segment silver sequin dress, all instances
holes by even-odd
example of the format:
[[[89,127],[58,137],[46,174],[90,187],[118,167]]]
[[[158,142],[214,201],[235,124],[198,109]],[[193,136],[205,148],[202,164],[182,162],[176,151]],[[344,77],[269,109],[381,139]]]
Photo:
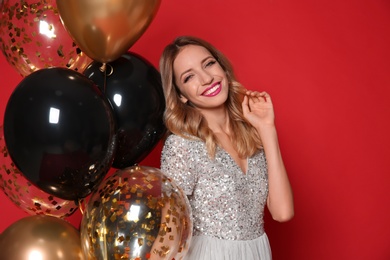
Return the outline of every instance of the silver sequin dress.
[[[187,194],[192,210],[192,217],[194,229],[190,247],[185,259],[196,260],[271,260],[271,251],[268,239],[264,229],[263,215],[268,193],[268,178],[266,161],[264,151],[260,151],[248,159],[248,169],[245,174],[227,152],[221,148],[217,148],[215,159],[210,159],[204,143],[199,140],[186,139],[176,135],[170,135],[165,142],[162,150],[161,163],[161,171],[174,180],[183,190]]]

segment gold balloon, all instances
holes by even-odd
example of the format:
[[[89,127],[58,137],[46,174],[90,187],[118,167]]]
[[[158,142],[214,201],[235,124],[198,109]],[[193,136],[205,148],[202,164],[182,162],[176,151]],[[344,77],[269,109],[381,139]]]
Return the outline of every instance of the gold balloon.
[[[163,259],[168,260],[174,259],[179,260],[184,258],[188,250],[192,236],[192,226],[190,205],[184,193],[175,183],[156,168],[143,166],[132,166],[118,171],[106,179],[92,195],[84,212],[80,229],[82,246],[85,255],[88,259],[103,260],[108,259],[157,260]]]
[[[23,218],[13,223],[1,234],[0,241],[0,259],[31,260],[31,259],[48,260],[85,260],[81,247],[80,233],[72,225],[65,221],[55,217],[42,215],[36,215]]]
[[[93,61],[84,54],[74,42],[66,30],[61,22],[56,5],[55,0],[5,0],[0,2],[0,50],[5,56],[9,64],[15,68],[21,76],[26,76],[37,70],[52,67],[62,67],[71,69],[81,72]]]
[[[141,36],[146,30],[154,18],[160,5],[161,0],[56,0],[62,22],[67,30],[81,50],[87,54],[91,59],[105,63],[112,61],[118,58],[128,50]]]

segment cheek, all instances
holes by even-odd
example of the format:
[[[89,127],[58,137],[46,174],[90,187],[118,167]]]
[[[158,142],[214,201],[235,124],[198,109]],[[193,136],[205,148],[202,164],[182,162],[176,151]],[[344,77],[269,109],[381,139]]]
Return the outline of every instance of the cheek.
[[[224,77],[223,80],[223,85],[227,87],[224,89],[229,89],[230,88],[229,83],[229,81],[227,77]]]
[[[199,85],[199,81],[194,77],[188,82],[187,83],[180,86],[180,91],[188,97],[189,96],[193,96],[197,94],[198,87]]]
[[[189,84],[184,85],[186,86],[180,85],[178,85],[178,89],[179,91],[180,97],[183,97],[187,99],[192,95],[192,86]]]
[[[229,82],[227,74],[226,75],[225,71],[221,70],[218,75],[220,75],[221,78],[222,76],[223,81],[228,82]]]

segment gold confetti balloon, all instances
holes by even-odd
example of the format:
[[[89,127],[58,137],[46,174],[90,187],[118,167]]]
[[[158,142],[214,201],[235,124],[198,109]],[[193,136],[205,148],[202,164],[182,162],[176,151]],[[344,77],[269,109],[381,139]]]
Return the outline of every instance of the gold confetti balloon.
[[[79,231],[69,223],[56,217],[40,215],[26,217],[19,220],[10,225],[0,236],[0,259],[11,260],[85,260],[84,255],[81,248],[80,235]]]
[[[137,165],[119,170],[107,178],[91,196],[83,215],[80,229],[82,246],[86,259],[106,259],[110,260],[123,259],[135,260],[158,259],[177,260],[185,258],[192,236],[192,225],[190,205],[183,191],[169,178],[156,168]]]
[[[37,70],[52,67],[63,67],[82,72],[92,60],[81,51],[78,46],[74,43],[72,38],[68,33],[61,22],[55,0],[4,0],[0,2],[0,48],[7,60],[22,76],[26,76]]]
[[[60,199],[43,191],[27,180],[19,169],[15,165],[10,157],[5,143],[3,131],[3,126],[0,125],[0,188],[9,199],[17,206],[31,215],[46,215],[61,218],[65,218],[70,216],[78,209],[78,205],[73,201]]]

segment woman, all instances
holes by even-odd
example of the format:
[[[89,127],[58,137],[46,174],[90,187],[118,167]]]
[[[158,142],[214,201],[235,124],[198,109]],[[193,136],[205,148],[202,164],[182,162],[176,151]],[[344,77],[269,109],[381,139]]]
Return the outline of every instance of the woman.
[[[161,159],[161,170],[177,182],[186,194],[191,205],[194,229],[191,244],[185,259],[204,260],[208,259],[212,260],[221,259],[248,260],[271,259],[271,251],[263,223],[265,204],[276,221],[289,221],[293,216],[293,194],[280,152],[274,120],[274,113],[272,101],[268,93],[247,90],[236,80],[232,67],[227,58],[207,41],[194,37],[182,36],[177,38],[165,48],[160,60],[160,67],[166,103],[164,118],[168,133],[163,147]]]

